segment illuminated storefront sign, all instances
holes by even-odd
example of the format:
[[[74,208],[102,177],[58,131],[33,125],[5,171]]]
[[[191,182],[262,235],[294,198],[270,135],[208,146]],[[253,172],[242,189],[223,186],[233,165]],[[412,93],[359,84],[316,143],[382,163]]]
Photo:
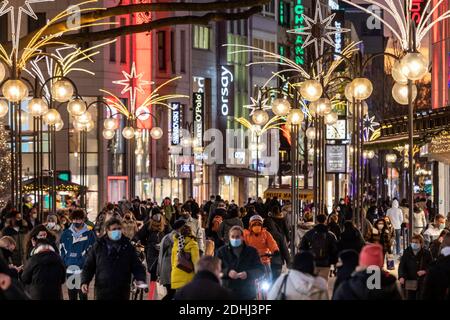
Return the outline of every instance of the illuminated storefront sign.
[[[171,111],[171,144],[174,145],[178,145],[180,144],[181,122],[181,104],[178,102],[172,102],[171,105],[172,110]]]
[[[302,48],[304,41],[303,36],[295,33],[294,50],[295,62],[300,65],[303,65],[305,61],[304,60],[304,48]],[[303,12],[304,14],[304,9],[303,0],[295,0],[294,5],[294,29],[301,29],[304,25],[304,19],[302,16]]]
[[[326,145],[326,173],[346,173],[346,169],[347,149],[346,145]]]
[[[410,8],[411,14],[411,19],[416,23],[416,27],[420,22],[422,17],[422,15],[426,1],[424,0],[412,0],[411,9]]]
[[[232,70],[234,66],[221,66],[221,70],[220,75],[221,73],[220,90],[220,104],[221,108],[220,108],[222,116],[228,116],[230,109],[230,104],[233,98],[232,91],[233,84],[234,78]]]
[[[341,53],[342,51],[342,34],[338,31],[334,36],[335,48],[335,52],[337,53]],[[337,0],[330,0],[328,1],[329,7],[333,10],[339,10],[339,5]],[[337,20],[335,17],[334,25],[339,31],[342,27],[342,22]],[[335,56],[335,60],[336,59],[340,58],[337,56]]]

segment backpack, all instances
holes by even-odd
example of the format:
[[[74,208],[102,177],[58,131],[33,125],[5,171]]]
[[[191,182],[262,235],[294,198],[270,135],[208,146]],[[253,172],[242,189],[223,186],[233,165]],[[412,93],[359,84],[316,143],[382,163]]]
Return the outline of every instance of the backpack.
[[[214,232],[219,232],[220,226],[223,221],[223,217],[221,215],[217,215],[213,218],[211,230]]]
[[[312,253],[313,253],[316,260],[320,260],[327,259],[328,257],[328,245],[327,240],[328,234],[325,232],[321,232],[315,231],[312,236],[310,240],[311,247]]]

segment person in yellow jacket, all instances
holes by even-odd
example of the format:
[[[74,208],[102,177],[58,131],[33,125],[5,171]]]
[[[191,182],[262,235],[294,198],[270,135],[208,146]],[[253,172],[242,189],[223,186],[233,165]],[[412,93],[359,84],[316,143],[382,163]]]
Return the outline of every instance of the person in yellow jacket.
[[[186,225],[181,228],[179,232],[175,233],[173,237],[174,243],[172,251],[171,289],[178,289],[182,287],[188,283],[192,280],[195,274],[195,270],[189,273],[177,267],[178,263],[178,253],[182,250],[187,253],[191,254],[191,260],[195,269],[199,258],[199,248],[196,239],[192,234],[192,229]]]

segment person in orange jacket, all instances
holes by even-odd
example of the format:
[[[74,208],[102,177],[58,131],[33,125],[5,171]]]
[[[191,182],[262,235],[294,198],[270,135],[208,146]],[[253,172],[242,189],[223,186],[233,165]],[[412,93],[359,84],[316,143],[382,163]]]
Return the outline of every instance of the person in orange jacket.
[[[256,248],[263,264],[266,268],[266,270],[270,270],[271,256],[278,252],[279,252],[279,248],[271,233],[262,227],[263,223],[263,218],[259,215],[255,215],[250,218],[249,229],[244,230],[244,240],[247,245]]]

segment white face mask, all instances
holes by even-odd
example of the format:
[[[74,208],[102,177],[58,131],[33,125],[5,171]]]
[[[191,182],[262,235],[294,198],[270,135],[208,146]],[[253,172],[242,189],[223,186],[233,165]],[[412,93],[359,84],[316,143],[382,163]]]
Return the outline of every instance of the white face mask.
[[[47,225],[47,227],[51,229],[55,227],[56,225],[56,223],[54,222],[48,222]]]

